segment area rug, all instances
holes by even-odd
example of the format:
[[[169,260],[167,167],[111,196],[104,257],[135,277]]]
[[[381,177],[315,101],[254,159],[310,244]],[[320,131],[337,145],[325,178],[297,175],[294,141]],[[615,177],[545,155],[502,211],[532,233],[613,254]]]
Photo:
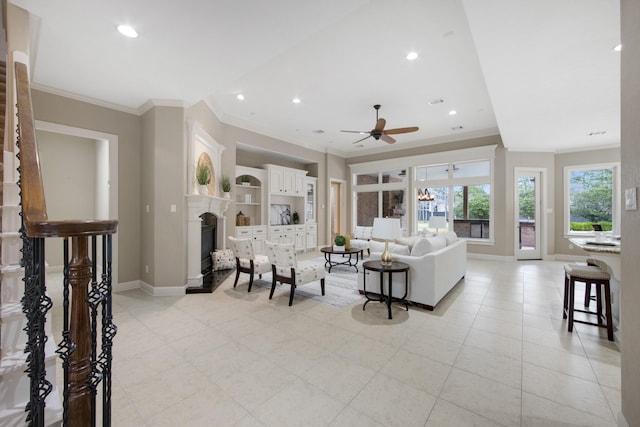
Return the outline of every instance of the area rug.
[[[327,273],[325,279],[325,295],[321,295],[321,289],[319,281],[312,282],[301,286],[297,286],[294,298],[299,298],[310,299],[336,307],[343,307],[348,306],[361,299],[357,286],[358,274],[362,274],[362,259],[358,264],[358,272],[357,274],[355,268],[341,265],[335,266],[331,269],[331,273]],[[254,285],[271,288],[271,273],[262,274],[262,279],[254,281]],[[276,287],[275,293],[284,293],[289,296],[290,285],[278,283]],[[324,266],[325,262],[323,257],[308,259],[308,261]]]

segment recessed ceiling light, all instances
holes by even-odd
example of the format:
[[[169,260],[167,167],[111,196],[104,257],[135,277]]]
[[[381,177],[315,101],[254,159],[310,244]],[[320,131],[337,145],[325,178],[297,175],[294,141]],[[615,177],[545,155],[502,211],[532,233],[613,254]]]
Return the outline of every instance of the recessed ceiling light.
[[[238,94],[237,97],[237,99],[241,101],[245,99],[244,95],[242,94]]]
[[[407,53],[406,59],[411,61],[417,59],[418,55],[417,52],[413,52],[413,51],[408,54]]]
[[[293,98],[292,102],[295,104],[297,104],[301,103],[301,99],[297,97]]]
[[[118,31],[125,36],[130,38],[134,38],[138,37],[138,34],[134,28],[130,26],[126,25],[119,25],[117,28]]]
[[[449,110],[449,115],[456,115],[457,113],[457,111],[455,110],[451,110],[450,112]]]
[[[616,52],[620,52],[622,49],[622,44],[616,44],[618,45],[614,46],[612,50]]]
[[[436,105],[444,102],[445,101],[441,98],[435,98],[437,99],[433,99],[429,101],[426,102],[430,105]]]

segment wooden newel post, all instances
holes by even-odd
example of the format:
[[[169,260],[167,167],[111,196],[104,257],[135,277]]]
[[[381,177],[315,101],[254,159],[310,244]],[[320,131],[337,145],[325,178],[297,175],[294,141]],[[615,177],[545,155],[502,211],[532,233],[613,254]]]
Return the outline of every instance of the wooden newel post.
[[[92,401],[91,391],[88,381],[91,374],[91,331],[89,311],[89,306],[87,302],[88,288],[91,278],[91,262],[88,255],[88,237],[84,236],[72,237],[72,254],[68,270],[68,278],[71,289],[71,304],[69,332],[71,341],[76,343],[76,347],[69,360],[69,389],[68,408],[70,425],[79,426],[91,426],[91,405]]]

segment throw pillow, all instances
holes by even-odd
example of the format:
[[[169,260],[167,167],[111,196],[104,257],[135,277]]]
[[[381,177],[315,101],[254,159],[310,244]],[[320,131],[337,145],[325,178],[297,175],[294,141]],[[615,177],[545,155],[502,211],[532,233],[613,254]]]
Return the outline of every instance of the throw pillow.
[[[232,269],[236,267],[235,257],[232,250],[228,249],[223,250],[217,250],[211,253],[212,259],[212,270],[215,271],[230,269]]]
[[[396,239],[396,243],[407,246],[410,252],[412,248],[420,237],[418,236],[410,236],[408,237],[403,237]]]
[[[446,239],[441,236],[432,236],[434,237],[423,238],[416,242],[411,252],[411,256],[422,256],[429,253],[434,252],[447,246]]]
[[[447,245],[447,246],[457,242],[458,238],[457,239],[457,234],[453,231],[449,231],[445,233],[440,234],[445,238]]]
[[[392,254],[403,255],[409,255],[410,252],[407,246],[389,242],[389,250]],[[372,253],[380,253],[384,252],[385,246],[384,242],[372,240],[370,243],[370,249]]]

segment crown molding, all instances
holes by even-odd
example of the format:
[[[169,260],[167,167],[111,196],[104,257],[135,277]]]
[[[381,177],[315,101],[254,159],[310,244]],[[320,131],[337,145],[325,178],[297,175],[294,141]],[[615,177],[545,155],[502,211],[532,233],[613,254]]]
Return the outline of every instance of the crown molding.
[[[89,103],[94,105],[111,109],[134,115],[140,115],[137,109],[97,99],[62,90],[41,84],[32,82],[31,84],[31,88],[37,90],[55,95],[60,96],[82,102]]]

